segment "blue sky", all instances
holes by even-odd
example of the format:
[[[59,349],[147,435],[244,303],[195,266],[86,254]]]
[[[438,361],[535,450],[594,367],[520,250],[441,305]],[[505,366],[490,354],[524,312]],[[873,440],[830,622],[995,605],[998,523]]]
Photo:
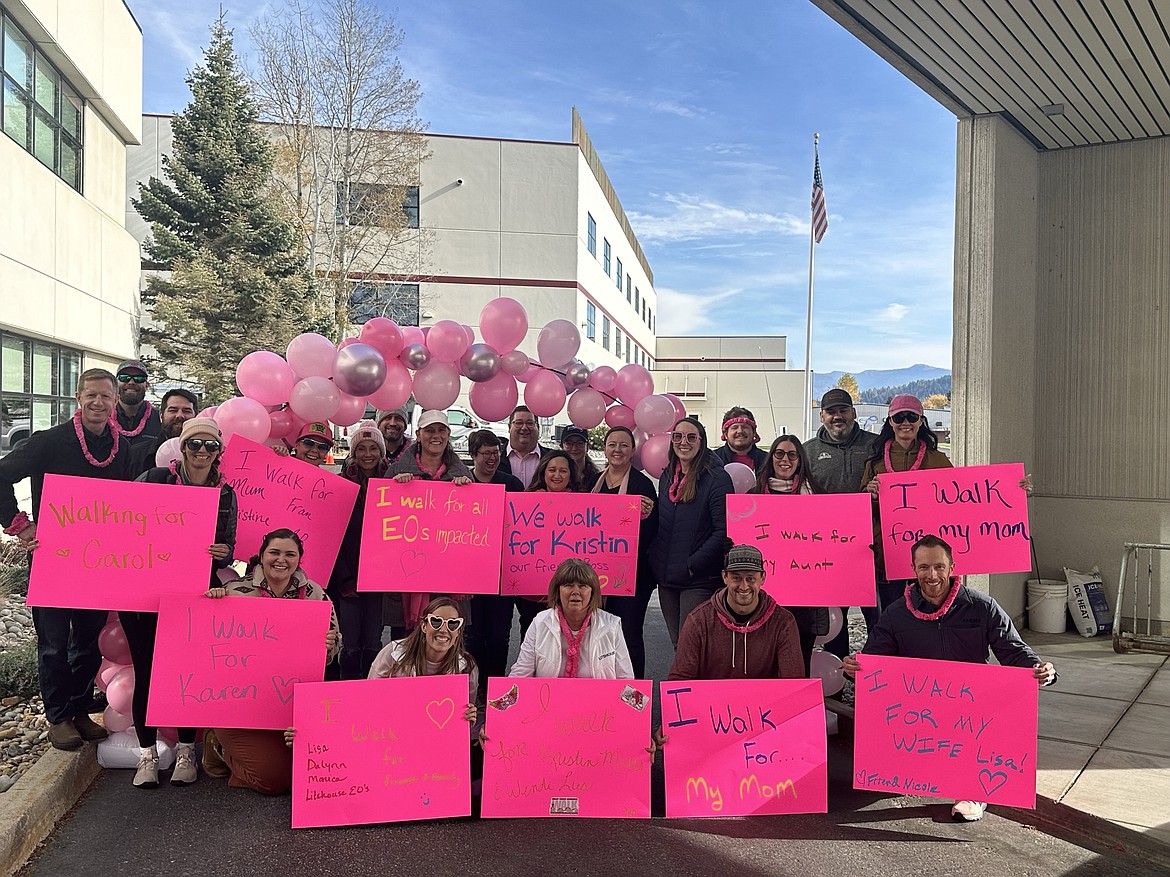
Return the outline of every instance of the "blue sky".
[[[950,367],[955,151],[955,118],[806,0],[624,3],[602,0],[584,5],[518,0],[432,0],[407,6],[386,5],[406,33],[400,60],[424,91],[419,113],[433,133],[568,141],[571,106],[577,106],[655,273],[660,334],[787,334],[789,367],[803,367],[813,131],[819,131],[830,228],[816,252],[813,366],[818,371],[903,367],[917,362]],[[144,33],[144,111],[177,112],[189,102],[184,75],[199,60],[221,0],[129,0]],[[249,55],[248,23],[266,6],[222,0],[240,54]]]

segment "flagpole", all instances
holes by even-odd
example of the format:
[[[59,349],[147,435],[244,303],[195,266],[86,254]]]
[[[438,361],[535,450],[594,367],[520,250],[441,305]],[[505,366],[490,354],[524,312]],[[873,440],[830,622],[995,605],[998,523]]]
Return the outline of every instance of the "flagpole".
[[[803,418],[804,430],[804,437],[806,441],[812,436],[812,417],[813,375],[811,367],[812,334],[813,318],[814,270],[815,235],[816,227],[813,217],[814,208],[810,203],[810,232],[806,328],[804,414]],[[814,133],[814,155],[816,155],[819,138],[819,133]]]

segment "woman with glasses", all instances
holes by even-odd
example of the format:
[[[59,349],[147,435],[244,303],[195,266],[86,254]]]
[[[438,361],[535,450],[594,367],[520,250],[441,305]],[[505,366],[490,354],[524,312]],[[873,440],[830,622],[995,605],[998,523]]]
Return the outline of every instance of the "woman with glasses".
[[[237,514],[237,503],[234,491],[221,474],[218,465],[223,446],[221,433],[214,419],[198,417],[185,421],[180,436],[181,459],[167,467],[152,468],[137,478],[139,482],[199,486],[219,490],[219,503],[214,542],[207,548],[212,559],[209,588],[219,585],[217,571],[230,567],[235,545]],[[141,788],[156,788],[158,784],[157,728],[147,725],[146,715],[156,637],[158,615],[154,612],[120,611],[119,616],[129,646],[135,674],[135,684],[132,703],[133,723],[142,751],[132,785]],[[176,759],[170,782],[175,785],[195,783],[197,772],[194,751],[196,728],[179,728]]]
[[[705,429],[696,418],[688,416],[677,421],[673,427],[667,465],[660,477],[658,489],[659,521],[650,556],[653,571],[659,586],[659,599],[672,643],[677,646],[680,629],[690,612],[711,597],[722,585],[723,558],[728,546],[726,519],[726,496],[734,491],[731,480],[709,448]]]
[[[301,430],[293,449],[292,456],[314,466],[319,467],[327,463],[331,451],[334,445],[334,440],[332,431],[328,424],[323,422],[312,422],[304,425]]]
[[[636,445],[632,430],[619,425],[606,431],[603,446],[607,464],[592,489],[592,493],[609,494],[630,494],[641,496],[639,547],[637,563],[635,594],[628,596],[608,596],[606,602],[606,609],[621,619],[623,633],[636,678],[645,678],[645,647],[643,631],[647,607],[656,585],[649,557],[651,544],[658,528],[657,494],[652,480],[632,465]]]
[[[756,485],[747,492],[755,494],[786,495],[818,494],[822,492],[812,473],[802,443],[795,435],[786,434],[780,436],[772,443],[765,461],[758,472]],[[827,607],[785,607],[796,621],[805,670],[805,676],[809,675],[811,657],[816,637],[827,633],[829,628],[829,616]]]
[[[877,502],[879,478],[883,474],[924,469],[949,468],[953,466],[947,455],[938,449],[938,440],[926,421],[921,400],[911,395],[898,395],[891,400],[886,420],[878,437],[874,455],[867,461],[862,477],[861,488],[870,492],[873,502],[875,568],[878,608],[862,607],[868,630],[872,631],[882,610],[902,596],[906,581],[887,581],[884,576],[884,555],[881,537],[882,530]]]
[[[592,491],[600,475],[600,471],[589,457],[588,452],[588,432],[580,426],[570,426],[564,429],[561,439],[561,449],[567,452],[572,458],[584,491]]]
[[[581,488],[578,471],[572,457],[565,450],[552,450],[541,457],[526,491],[531,492],[580,492]],[[528,595],[520,595],[515,598],[515,605],[519,618],[521,639],[525,637],[533,621],[547,604],[544,597]]]
[[[547,598],[550,608],[538,613],[524,638],[517,660],[508,675],[530,677],[632,679],[634,674],[619,618],[601,609],[600,583],[596,572],[590,564],[577,557],[561,562],[551,578]]]

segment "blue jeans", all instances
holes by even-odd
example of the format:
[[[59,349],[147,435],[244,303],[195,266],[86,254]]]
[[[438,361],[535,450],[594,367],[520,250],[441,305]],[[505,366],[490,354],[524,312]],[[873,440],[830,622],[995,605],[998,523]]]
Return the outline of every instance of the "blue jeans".
[[[41,607],[32,607],[32,615],[37,636],[39,682],[47,720],[53,725],[86,713],[93,694],[94,679],[102,661],[97,639],[107,620],[108,611]]]

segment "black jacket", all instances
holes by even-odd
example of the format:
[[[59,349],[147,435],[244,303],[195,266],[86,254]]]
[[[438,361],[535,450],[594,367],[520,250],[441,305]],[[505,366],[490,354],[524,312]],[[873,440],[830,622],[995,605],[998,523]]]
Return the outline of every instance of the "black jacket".
[[[219,505],[215,533],[215,543],[227,545],[229,550],[226,558],[213,560],[212,575],[212,586],[218,586],[219,582],[213,573],[217,569],[224,569],[232,565],[236,539],[238,506],[234,490],[225,479],[220,487]],[[178,475],[166,467],[153,467],[133,480],[140,482],[164,484],[177,484],[181,483]]]
[[[671,473],[669,468],[660,476],[658,492],[659,526],[652,545],[650,558],[654,574],[660,587],[717,589],[720,585],[723,560],[727,547],[726,496],[734,491],[729,475],[717,464],[700,472],[696,496],[692,502],[676,504],[669,496]]]
[[[132,437],[123,436],[123,440],[133,445],[149,443],[159,436],[162,430],[159,410],[152,405],[152,410],[146,419],[146,423],[141,433]],[[120,405],[115,405],[115,412],[119,425],[126,430],[133,430],[137,428],[142,419],[142,410],[135,418],[128,417],[122,410]]]
[[[758,473],[763,464],[767,460],[768,452],[754,445],[747,454],[753,461],[752,466],[753,471]],[[712,452],[719,461],[721,465],[726,465],[734,462],[735,452],[731,449],[729,445],[725,444]]]
[[[639,532],[639,545],[636,580],[636,589],[639,593],[653,591],[657,582],[651,560],[651,550],[659,525],[659,508],[656,491],[652,480],[642,472],[636,469],[631,469],[627,486],[627,495],[636,495],[648,497],[655,503],[649,516],[641,520]],[[603,485],[599,493],[613,494]]]

